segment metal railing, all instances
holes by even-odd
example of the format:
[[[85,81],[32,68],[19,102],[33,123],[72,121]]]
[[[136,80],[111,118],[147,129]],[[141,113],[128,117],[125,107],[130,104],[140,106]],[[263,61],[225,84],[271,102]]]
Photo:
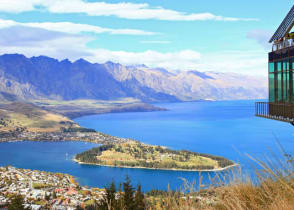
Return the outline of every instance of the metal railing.
[[[265,102],[256,102],[255,105],[255,115],[261,117],[283,121],[288,122],[294,122],[294,104],[275,103]]]
[[[289,47],[294,46],[294,39],[290,38],[291,39],[286,39],[277,43],[274,43],[272,46],[272,52],[279,50],[281,50]]]

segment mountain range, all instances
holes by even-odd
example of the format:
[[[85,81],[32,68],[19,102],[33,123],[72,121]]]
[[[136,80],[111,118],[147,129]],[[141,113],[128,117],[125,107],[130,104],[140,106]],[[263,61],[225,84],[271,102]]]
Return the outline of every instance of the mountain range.
[[[167,102],[201,100],[227,100],[248,99],[267,98],[267,79],[264,77],[258,77],[232,73],[202,72],[194,70],[173,72],[162,68],[150,68],[144,65],[140,65],[126,66],[118,63],[108,62],[103,64],[91,63],[83,59],[72,62],[66,59],[61,61],[45,56],[34,57],[28,58],[20,54],[5,54],[0,57],[0,100],[37,99],[72,100],[80,99],[111,100],[119,98],[130,97],[138,99],[144,102]]]

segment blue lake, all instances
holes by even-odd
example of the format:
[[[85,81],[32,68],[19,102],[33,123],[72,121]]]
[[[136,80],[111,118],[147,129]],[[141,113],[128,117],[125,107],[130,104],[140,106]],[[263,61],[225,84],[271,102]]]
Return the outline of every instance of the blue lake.
[[[136,139],[146,143],[168,146],[174,149],[186,149],[198,152],[223,156],[240,163],[243,167],[245,173],[253,173],[252,162],[245,154],[247,153],[258,158],[263,158],[271,155],[270,150],[277,154],[281,155],[276,139],[282,144],[287,153],[294,154],[294,128],[291,124],[254,117],[254,101],[223,101],[221,102],[199,102],[156,104],[158,106],[166,108],[170,111],[155,112],[121,113],[90,116],[82,117],[75,120],[82,126],[95,129],[112,135]],[[26,142],[6,143],[0,143],[0,166],[10,164],[17,167],[67,173],[74,175],[82,185],[86,185],[98,187],[103,187],[113,180],[118,183],[123,181],[127,173],[134,184],[141,183],[144,190],[157,189],[167,189],[169,184],[172,189],[180,187],[182,183],[181,177],[190,181],[199,179],[199,174],[195,172],[186,172],[139,169],[112,168],[106,167],[82,165],[74,163],[71,159],[75,154],[86,150],[97,145],[81,142]],[[213,172],[206,172],[201,174],[207,182],[209,176],[214,176]]]

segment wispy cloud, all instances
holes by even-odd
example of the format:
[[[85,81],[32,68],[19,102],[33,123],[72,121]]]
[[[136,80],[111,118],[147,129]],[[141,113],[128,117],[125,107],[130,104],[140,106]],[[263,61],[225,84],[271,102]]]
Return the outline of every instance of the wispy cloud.
[[[121,51],[116,51],[99,48],[95,49],[87,47],[87,43],[93,40],[93,38],[83,35],[70,34],[66,33],[50,31],[44,29],[20,26],[12,26],[12,27],[0,29],[0,54],[9,53],[20,53],[30,57],[31,56],[35,56],[44,55],[59,59],[63,59],[67,58],[73,61],[80,58],[84,58],[92,62],[96,62],[103,63],[109,61],[118,62],[126,65],[141,64],[145,64],[152,67],[162,67],[174,69],[193,68],[201,58],[201,54],[198,52],[190,50],[184,50],[166,53],[150,50],[141,52]],[[14,33],[14,37],[10,35]]]
[[[0,11],[3,12],[12,13],[16,13],[23,12],[32,11],[36,9],[35,7],[39,2],[32,0],[26,0],[28,1],[20,0],[1,0],[0,5]]]
[[[207,53],[203,54],[202,58],[198,64],[198,68],[202,70],[208,71],[225,72],[231,72],[248,74],[255,75],[267,75],[267,53],[263,50],[242,50],[238,51],[235,50],[231,51],[223,51]],[[211,58],[213,58],[213,63],[211,59]]]
[[[0,26],[0,46],[11,47],[20,47],[25,46],[32,47],[37,46],[41,43],[49,42],[54,40],[66,38],[75,39],[79,39],[79,41],[84,40],[83,42],[92,40],[91,38],[83,35],[66,34],[66,33],[51,31],[43,29],[30,27],[18,26],[13,26],[6,28],[1,28]]]
[[[271,48],[271,44],[268,42],[273,34],[273,32],[268,30],[264,30],[256,29],[257,30],[252,30],[247,33],[247,38],[255,40],[267,50],[269,50]]]
[[[104,49],[96,49],[92,51],[94,55],[87,58],[93,62],[97,61],[102,62],[110,61],[117,62],[127,65],[141,64],[145,64],[151,67],[160,67],[174,69],[183,69],[195,67],[195,65],[200,61],[201,55],[199,52],[191,50],[186,50],[164,53],[161,52],[150,50],[142,52],[115,51]]]
[[[85,24],[80,24],[69,22],[52,22],[24,23],[18,22],[11,20],[6,20],[0,19],[0,28],[5,28],[13,26],[23,26],[39,28],[46,29],[51,31],[55,31],[67,33],[77,34],[83,32],[89,32],[98,34],[103,33],[115,34],[126,35],[153,35],[157,33],[140,30],[132,29],[117,29],[105,28],[97,26]]]
[[[267,55],[262,51],[226,51],[210,53],[202,53],[192,50],[184,50],[165,53],[151,50],[140,52],[122,51],[118,51],[99,48],[95,49],[87,47],[87,43],[93,38],[82,35],[78,35],[59,32],[50,31],[43,29],[19,26],[14,26],[9,28],[0,29],[0,54],[7,53],[21,53],[27,56],[32,56],[45,55],[59,59],[63,59],[68,58],[73,61],[80,58],[84,58],[92,62],[96,62],[103,63],[109,61],[117,62],[125,65],[144,64],[151,67],[160,67],[172,70],[182,70],[193,69],[203,71],[228,72],[235,72],[247,74],[262,75],[266,75],[267,71]],[[213,62],[210,61],[213,57]]]
[[[71,34],[65,33],[45,30],[45,29],[36,28],[21,26],[11,26],[13,27],[4,28],[0,29],[0,54],[11,53],[19,53],[24,54],[28,56],[33,56],[44,55],[60,59],[70,58],[71,59],[77,59],[83,57],[93,56],[92,52],[90,52],[86,46],[87,43],[93,40],[90,36]]]
[[[125,2],[117,3],[95,2],[90,2],[83,0],[25,0],[1,0],[0,11],[7,12],[21,12],[37,10],[44,9],[52,13],[82,13],[86,14],[90,16],[115,16],[120,18],[131,19],[143,19],[141,20],[151,19],[171,21],[203,21],[207,20],[222,21],[256,21],[259,19],[253,18],[249,18],[227,17],[213,14],[208,12],[204,13],[189,13],[168,9],[161,7],[153,7],[146,3],[131,3]]]
[[[140,43],[145,44],[170,44],[171,42],[170,41],[160,40],[148,40],[144,41],[140,41]]]

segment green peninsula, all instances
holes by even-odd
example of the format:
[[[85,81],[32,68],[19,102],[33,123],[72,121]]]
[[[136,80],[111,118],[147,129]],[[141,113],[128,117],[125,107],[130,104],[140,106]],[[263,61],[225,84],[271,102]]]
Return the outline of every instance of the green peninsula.
[[[165,147],[144,144],[137,141],[129,141],[121,144],[109,144],[100,146],[76,155],[75,160],[76,162],[84,164],[92,164],[119,167],[141,168],[175,170],[192,170],[196,171],[207,170],[222,170],[234,166],[233,162],[225,158],[211,155],[198,153],[182,150],[172,150]]]

